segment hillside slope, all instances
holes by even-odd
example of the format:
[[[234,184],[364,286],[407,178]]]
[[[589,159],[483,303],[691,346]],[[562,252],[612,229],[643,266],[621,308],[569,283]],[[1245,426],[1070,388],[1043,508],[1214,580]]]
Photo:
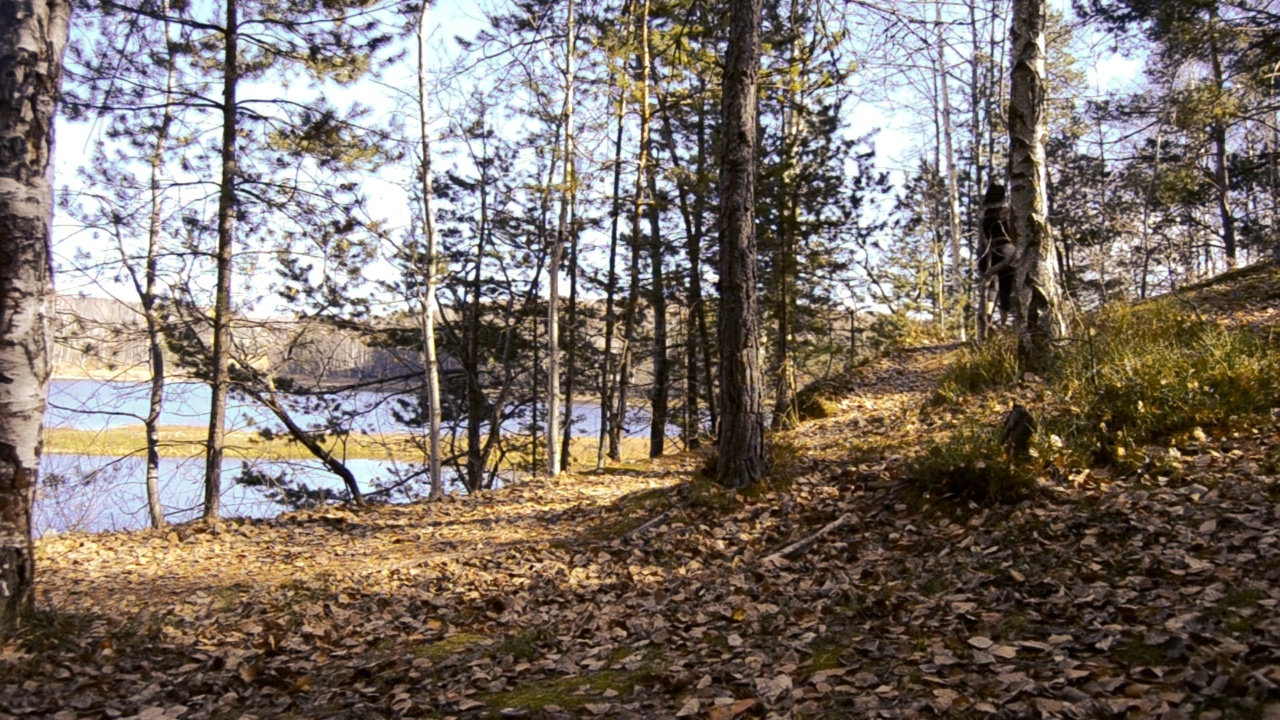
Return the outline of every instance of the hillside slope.
[[[964,419],[995,423],[1006,405],[982,396],[962,408],[926,408],[953,349],[925,348],[900,352],[851,375],[832,415],[775,439],[773,484],[738,498],[695,478],[700,456],[669,457],[644,470],[536,481],[477,497],[355,511],[335,507],[261,521],[115,535],[51,537],[40,543],[41,611],[30,637],[0,651],[0,716],[189,718],[280,717],[782,718],[1051,717],[1280,718],[1280,427],[1272,421],[1183,445],[1155,472],[1121,478],[1104,469],[1079,469],[1041,481],[1040,493],[1019,505],[983,507],[922,499],[904,483],[907,461],[922,441]],[[1272,323],[1280,273],[1269,265],[1187,293],[1202,312],[1264,328]]]

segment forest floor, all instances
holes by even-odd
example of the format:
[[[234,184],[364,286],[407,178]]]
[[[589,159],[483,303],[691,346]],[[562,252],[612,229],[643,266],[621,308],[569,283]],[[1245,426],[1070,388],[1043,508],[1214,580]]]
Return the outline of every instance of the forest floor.
[[[998,422],[1009,398],[977,396],[960,408],[928,409],[928,400],[955,347],[904,350],[854,372],[829,416],[774,439],[772,483],[742,496],[728,493],[697,477],[701,454],[665,458],[644,469],[575,474],[439,502],[357,509],[329,507],[268,520],[177,527],[168,531],[46,537],[39,543],[38,614],[25,638],[0,650],[0,717],[109,718],[599,717],[604,718],[1204,718],[1280,720],[1280,424],[1274,419],[1162,451],[1160,471],[1122,477],[1088,468],[1041,480],[1039,493],[1018,505],[987,507],[921,500],[903,480],[907,458],[921,441],[965,421]],[[1264,290],[1202,289],[1203,311],[1264,328],[1275,323],[1280,271],[1270,270]]]

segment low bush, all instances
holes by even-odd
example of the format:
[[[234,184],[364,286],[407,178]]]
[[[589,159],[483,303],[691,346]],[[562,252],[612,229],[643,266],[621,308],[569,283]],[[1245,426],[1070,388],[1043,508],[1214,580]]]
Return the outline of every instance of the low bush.
[[[969,395],[996,389],[1012,387],[1019,377],[1016,350],[1016,335],[1009,332],[996,334],[980,345],[973,345],[965,349],[944,373],[931,403],[935,405],[954,403]]]
[[[1015,503],[1029,496],[1035,487],[1035,478],[1040,464],[1034,459],[1007,458],[999,440],[999,430],[962,428],[943,440],[928,445],[908,464],[908,476],[915,490],[922,495],[947,497],[984,504],[993,503]]]

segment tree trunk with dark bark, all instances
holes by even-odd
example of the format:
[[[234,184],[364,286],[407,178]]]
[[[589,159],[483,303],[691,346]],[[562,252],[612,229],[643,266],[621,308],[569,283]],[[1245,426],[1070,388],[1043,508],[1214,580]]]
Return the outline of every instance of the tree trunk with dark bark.
[[[576,225],[576,191],[571,191],[569,229],[570,234],[569,247],[569,279],[570,285],[567,322],[567,349],[564,394],[565,414],[562,432],[561,457],[561,471],[569,471],[571,464],[571,456],[570,452],[574,412],[574,395],[577,378],[578,314],[579,242],[579,236]]]
[[[155,144],[150,160],[148,244],[142,280],[126,259],[123,245],[121,252],[138,292],[147,331],[150,383],[147,414],[143,421],[145,437],[145,483],[149,518],[152,527],[158,529],[167,525],[159,495],[159,431],[166,378],[164,358],[164,333],[157,306],[157,290],[159,259],[161,251],[162,189],[163,162],[173,121],[173,113],[170,106],[175,78],[174,58],[171,53],[167,58],[165,97],[166,104],[156,133]],[[166,43],[171,42],[168,21],[163,24]],[[162,4],[165,17],[169,11],[168,1]]]
[[[615,416],[613,400],[614,374],[614,336],[616,332],[615,303],[618,282],[617,265],[619,226],[621,207],[620,193],[623,138],[625,123],[626,91],[620,88],[617,109],[617,129],[612,183],[613,189],[610,214],[610,239],[606,289],[605,327],[603,368],[601,375],[601,403],[597,470],[603,470],[608,445],[608,457],[613,458],[619,457],[618,436],[612,430],[622,420]]]
[[[221,175],[218,208],[216,261],[217,271],[213,324],[211,399],[206,456],[203,519],[216,522],[220,517],[221,469],[224,450],[226,405],[229,385],[229,369],[231,310],[231,291],[234,227],[236,207],[235,184],[237,172],[237,102],[236,95],[238,80],[238,0],[227,0],[224,34],[223,127],[221,146]]]
[[[757,143],[757,87],[760,69],[761,0],[732,0],[730,30],[723,82],[722,118],[723,144],[721,159],[721,202],[719,223],[721,292],[719,322],[721,412],[716,480],[723,485],[740,489],[762,480],[765,467],[765,427],[759,363],[759,320],[757,290],[757,255],[754,216]]]
[[[641,135],[644,146],[642,152],[648,161],[644,168],[644,180],[648,191],[649,249],[651,268],[650,306],[654,315],[653,378],[651,397],[650,439],[649,457],[660,457],[665,451],[665,433],[668,416],[668,400],[669,368],[667,354],[667,328],[665,286],[663,271],[664,250],[661,235],[659,209],[657,205],[657,182],[656,163],[652,146],[651,112],[649,104],[650,65],[649,2],[645,0],[643,6],[641,36],[642,80]]]

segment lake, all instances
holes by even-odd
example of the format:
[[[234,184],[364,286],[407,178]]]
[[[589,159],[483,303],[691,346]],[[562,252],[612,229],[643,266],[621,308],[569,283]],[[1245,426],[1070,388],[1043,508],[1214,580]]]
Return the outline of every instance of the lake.
[[[147,527],[144,460],[139,456],[123,458],[46,452],[41,461],[42,486],[38,489],[34,520],[36,535],[46,532],[127,530]],[[148,384],[60,378],[51,382],[45,426],[95,430],[141,424],[148,408]],[[296,413],[294,417],[304,427],[319,426],[336,419],[366,433],[401,433],[422,429],[405,426],[394,411],[408,396],[367,392],[354,392]],[[161,458],[160,496],[169,522],[181,522],[199,517],[202,506],[204,458]],[[234,482],[244,464],[238,458],[223,461],[223,516],[271,517],[285,509],[259,489]],[[168,382],[161,425],[207,427],[210,390],[204,383]],[[341,491],[342,483],[315,460],[255,462],[254,470],[274,474],[283,472],[311,487]],[[347,460],[363,492],[372,492],[383,482],[414,471],[413,464],[391,460]],[[282,429],[273,414],[253,403],[228,398],[227,430]],[[599,405],[575,403],[574,437],[596,437],[600,426]],[[628,417],[628,437],[648,437],[647,409],[633,408]],[[504,432],[528,433],[528,417],[508,420]],[[672,424],[667,434],[676,436],[679,430]],[[409,498],[404,493],[392,500]]]

